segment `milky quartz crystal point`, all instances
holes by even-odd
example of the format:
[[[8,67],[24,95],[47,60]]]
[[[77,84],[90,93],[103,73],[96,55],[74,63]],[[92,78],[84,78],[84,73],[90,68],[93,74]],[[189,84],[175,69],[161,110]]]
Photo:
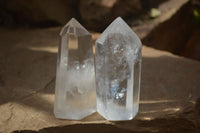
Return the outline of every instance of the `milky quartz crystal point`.
[[[62,28],[60,34],[61,38],[59,47],[58,56],[57,68],[56,83],[55,99],[54,112],[56,118],[67,119],[71,119],[78,120],[83,118],[91,114],[96,111],[96,95],[95,82],[94,63],[94,59],[92,41],[91,34],[81,25],[73,18]]]
[[[95,44],[95,59],[97,96],[97,111],[105,118],[112,121],[119,120],[130,120],[134,118],[138,111],[139,107],[140,80],[141,66],[141,53],[142,45],[140,40],[130,27],[122,20],[123,19],[119,17],[111,23],[108,27],[97,40]]]

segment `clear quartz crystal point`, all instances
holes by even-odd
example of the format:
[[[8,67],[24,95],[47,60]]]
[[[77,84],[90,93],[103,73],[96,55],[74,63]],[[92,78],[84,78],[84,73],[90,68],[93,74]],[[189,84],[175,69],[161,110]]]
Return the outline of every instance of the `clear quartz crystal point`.
[[[142,45],[140,40],[130,27],[124,22],[122,18],[118,17],[117,19],[113,21],[97,40],[95,44],[95,58],[97,97],[97,111],[105,118],[112,121],[119,120],[130,120],[134,118],[138,111],[139,107],[140,80],[141,66],[141,53]]]
[[[57,68],[56,83],[55,99],[54,112],[56,118],[66,119],[70,119],[79,120],[95,112],[96,110],[96,95],[95,82],[94,63],[94,59],[92,41],[91,34],[79,23],[73,18],[62,28],[60,34],[61,38],[59,47],[58,56]]]

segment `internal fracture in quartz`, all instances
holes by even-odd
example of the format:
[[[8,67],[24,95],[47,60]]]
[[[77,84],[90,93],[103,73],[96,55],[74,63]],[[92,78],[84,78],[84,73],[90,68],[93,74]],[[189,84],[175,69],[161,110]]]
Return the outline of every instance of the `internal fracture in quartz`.
[[[95,44],[95,63],[96,73],[97,111],[104,117],[109,120],[129,120],[134,118],[138,111],[139,107],[140,80],[141,66],[141,53],[142,45],[140,40],[130,27],[119,17],[112,22],[109,26],[102,34],[97,40]]]
[[[66,119],[74,119],[78,120],[83,118],[87,116],[96,111],[96,95],[95,82],[94,63],[94,59],[92,41],[91,34],[73,18],[62,28],[60,33],[61,39],[59,47],[57,67],[56,84],[55,98],[54,113],[57,118]]]

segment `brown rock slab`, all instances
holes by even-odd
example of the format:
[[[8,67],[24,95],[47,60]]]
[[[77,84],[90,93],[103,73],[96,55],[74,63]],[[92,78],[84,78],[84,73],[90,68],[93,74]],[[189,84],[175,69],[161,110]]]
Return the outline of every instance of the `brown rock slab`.
[[[200,33],[200,24],[197,18],[195,20],[194,14],[194,10],[197,5],[191,4],[194,2],[189,1],[185,1],[186,3],[176,12],[167,20],[164,21],[155,27],[154,28],[146,37],[144,37],[143,41],[146,45],[157,49],[169,51],[169,52],[194,59],[200,60],[200,47],[199,42],[200,44],[200,37],[199,39]],[[159,17],[165,16],[167,15],[162,15]],[[179,1],[176,2],[179,3]]]
[[[53,26],[61,24],[63,25],[73,17],[77,17],[78,15],[77,7],[78,1],[76,0],[54,0],[50,1],[46,0],[41,1],[39,0],[28,0],[30,1],[22,0],[11,0],[13,1],[8,1],[2,2],[3,8],[8,14],[9,15],[11,20],[8,19],[7,21],[16,21],[16,24],[26,25],[29,26],[44,27]]]
[[[170,53],[143,46],[143,52],[142,75],[140,105],[140,109],[138,114],[135,119],[129,121],[113,122],[105,120],[103,117],[96,113],[80,121],[64,120],[54,118],[53,109],[54,97],[55,75],[56,70],[57,48],[59,42],[59,38],[58,34],[61,28],[55,28],[53,29],[32,30],[16,29],[17,30],[0,29],[0,115],[0,133],[35,133],[78,132],[82,131],[89,132],[106,132],[104,133],[112,132],[149,133],[158,132],[162,133],[171,132],[196,132],[200,131],[200,116],[197,110],[199,110],[199,105],[195,105],[197,98],[200,97],[200,76],[200,62],[181,57],[176,56]],[[93,37],[97,38],[99,34],[94,32]]]
[[[80,0],[80,14],[81,20],[84,26],[88,29],[94,30],[97,31],[103,31],[116,17],[120,16],[126,20],[130,25],[140,25],[139,30],[145,30],[147,31],[143,33],[147,33],[151,31],[152,27],[155,27],[157,24],[162,22],[168,19],[174,14],[175,14],[177,10],[187,2],[190,0],[182,0],[178,1],[172,0],[97,0],[90,0],[84,1],[86,0]],[[148,17],[147,17],[151,8],[157,8],[161,13],[161,15],[155,19],[149,21]]]
[[[185,45],[185,47],[182,52],[181,55],[191,58],[195,59],[200,60],[200,47],[199,43],[200,45],[200,41],[199,34],[200,36],[200,31],[197,27],[192,34],[188,41]]]

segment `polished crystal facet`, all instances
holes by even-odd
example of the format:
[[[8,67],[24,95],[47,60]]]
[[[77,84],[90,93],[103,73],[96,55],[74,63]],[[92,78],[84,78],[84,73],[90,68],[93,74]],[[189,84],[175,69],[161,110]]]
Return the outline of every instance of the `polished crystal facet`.
[[[140,80],[141,66],[141,51],[142,45],[140,40],[130,27],[119,17],[114,21],[109,26],[102,34],[98,39],[95,44],[95,60],[96,76],[97,98],[97,110],[102,116],[108,120],[129,120],[134,118],[138,111],[139,107]]]
[[[83,118],[87,116],[96,111],[96,96],[95,83],[94,62],[94,58],[92,48],[92,41],[91,34],[73,18],[62,28],[60,34],[61,38],[60,42],[58,55],[56,83],[55,100],[54,113],[57,118],[66,119],[74,119],[78,120]]]

